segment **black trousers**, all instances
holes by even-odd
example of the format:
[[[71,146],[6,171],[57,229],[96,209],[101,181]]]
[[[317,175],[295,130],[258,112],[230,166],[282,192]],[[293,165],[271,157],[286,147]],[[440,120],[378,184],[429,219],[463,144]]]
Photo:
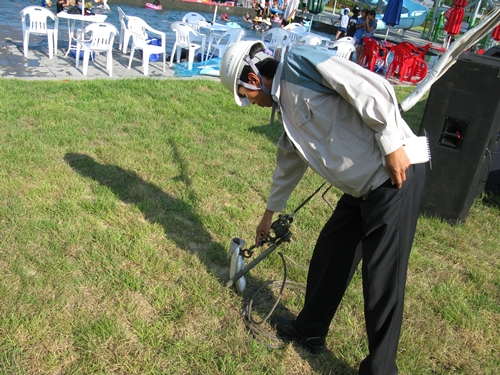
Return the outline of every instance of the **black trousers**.
[[[363,375],[395,375],[399,372],[396,363],[396,355],[401,328],[408,261],[418,219],[420,200],[425,178],[425,164],[411,165],[406,174],[407,178],[400,190],[391,184],[390,180],[368,194],[365,199],[357,198],[344,194],[339,201],[333,214],[320,233],[309,267],[304,307],[297,318],[295,327],[300,333],[310,336],[323,336],[327,334],[331,322],[354,272],[362,258],[362,272],[365,320],[370,354],[361,363],[359,373]]]

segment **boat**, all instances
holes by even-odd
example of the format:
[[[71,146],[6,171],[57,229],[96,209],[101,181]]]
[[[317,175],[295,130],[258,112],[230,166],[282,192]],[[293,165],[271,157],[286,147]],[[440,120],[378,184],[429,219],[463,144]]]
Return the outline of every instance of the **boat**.
[[[145,6],[146,8],[156,10],[162,10],[162,6],[160,5],[155,5],[151,3],[146,3]]]

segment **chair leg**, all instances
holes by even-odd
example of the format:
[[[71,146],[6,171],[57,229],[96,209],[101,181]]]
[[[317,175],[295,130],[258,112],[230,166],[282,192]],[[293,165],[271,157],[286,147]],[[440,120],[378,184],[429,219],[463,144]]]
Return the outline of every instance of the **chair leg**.
[[[145,76],[148,76],[149,70],[149,65],[150,53],[143,50],[143,71]]]
[[[86,76],[87,76],[88,70],[88,66],[90,58],[90,49],[85,47],[84,48],[83,68],[83,75]],[[76,57],[79,58],[79,56]]]
[[[166,51],[165,51],[161,54],[163,54],[163,72],[167,71],[166,70]]]
[[[122,51],[123,49],[124,37],[124,33],[123,28],[120,32],[120,36],[118,49]]]
[[[176,63],[179,63],[180,61],[181,53],[182,49],[181,47],[177,47],[176,52]]]
[[[135,50],[135,46],[133,45],[131,49],[131,53],[129,58],[129,62],[128,69],[132,68],[131,67],[131,65],[133,57]]]
[[[54,40],[54,36],[53,31],[49,30],[47,32],[48,45],[49,53],[49,59],[51,59],[53,58]]]
[[[191,48],[189,48],[188,53],[188,70],[192,70],[194,58],[194,52],[195,50]]]
[[[107,53],[107,69],[109,73],[109,77],[112,77],[112,51],[110,48]]]
[[[130,34],[128,34],[124,36],[123,45],[123,49],[122,51],[124,54],[127,53],[128,46],[130,39]]]
[[[176,52],[176,43],[174,43],[174,45],[172,49],[170,59],[169,66],[172,66],[173,65],[173,61],[174,55]]]
[[[54,55],[57,56],[58,42],[58,29],[55,29],[53,33],[54,49]]]
[[[27,58],[29,41],[29,33],[27,30],[24,35],[23,42],[23,47],[24,57]]]
[[[81,50],[81,46],[78,42],[77,46],[75,58],[76,60],[76,68],[80,67],[79,66],[80,54]]]

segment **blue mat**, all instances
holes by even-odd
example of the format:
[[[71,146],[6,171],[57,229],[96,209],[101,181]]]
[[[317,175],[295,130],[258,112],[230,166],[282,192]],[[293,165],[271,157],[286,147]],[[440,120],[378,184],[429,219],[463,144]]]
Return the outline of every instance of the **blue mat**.
[[[174,64],[174,75],[178,77],[189,77],[198,75],[202,75],[219,76],[219,72],[221,60],[221,58],[213,58],[203,62],[194,62],[191,70],[188,69],[188,62],[184,62],[176,64]]]

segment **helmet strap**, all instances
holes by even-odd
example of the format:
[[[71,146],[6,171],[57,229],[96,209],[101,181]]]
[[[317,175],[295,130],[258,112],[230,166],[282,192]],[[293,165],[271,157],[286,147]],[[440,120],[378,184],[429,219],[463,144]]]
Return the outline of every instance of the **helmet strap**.
[[[244,60],[251,68],[258,78],[262,86],[258,87],[251,84],[242,81],[238,78],[238,84],[243,86],[251,90],[258,90],[262,91],[270,97],[272,98],[272,95],[268,88],[264,85],[262,76],[260,72],[250,57],[251,56],[247,56]],[[270,125],[274,125],[274,119],[277,108],[277,104],[273,98],[272,110],[271,114]]]
[[[262,91],[269,96],[272,96],[270,92],[267,88],[263,83],[263,79],[261,74],[260,73],[260,72],[250,57],[251,56],[248,56],[243,60],[248,63],[252,70],[257,76],[258,77],[260,82],[261,82],[261,86],[257,87],[248,83],[242,81],[238,79],[238,84],[239,84],[249,89],[254,90],[260,90]]]

